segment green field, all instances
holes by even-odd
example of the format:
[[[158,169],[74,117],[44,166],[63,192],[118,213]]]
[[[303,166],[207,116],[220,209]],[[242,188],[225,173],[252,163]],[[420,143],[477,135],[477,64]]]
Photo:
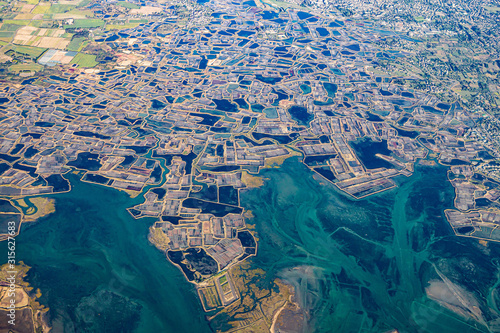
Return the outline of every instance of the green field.
[[[141,23],[135,22],[128,22],[130,23],[116,24],[107,24],[105,28],[107,30],[120,30],[124,29],[133,28],[139,25]]]
[[[45,4],[40,4],[34,8],[31,12],[33,14],[44,14],[48,12],[51,6],[51,4],[49,3]]]
[[[85,15],[87,17],[93,17],[94,14],[93,13],[91,10],[81,9],[75,8],[77,9],[74,9],[67,13],[70,13],[68,14]]]
[[[79,67],[89,68],[97,65],[97,63],[95,60],[96,56],[82,53],[78,53],[71,61],[70,63],[73,64],[78,64]]]
[[[53,21],[51,20],[32,20],[29,25],[32,26],[39,28],[52,28],[53,26]]]
[[[303,9],[305,8],[300,6],[300,5],[293,3],[286,2],[282,1],[274,0],[263,0],[259,2],[267,5],[277,9],[282,8],[292,8]]]
[[[9,31],[14,32],[16,31],[21,27],[23,26],[14,24],[7,23],[3,23],[1,27],[0,26],[0,31]]]
[[[123,1],[118,1],[116,4],[119,6],[132,9],[136,9],[140,8],[140,6],[129,2]]]
[[[90,0],[83,0],[76,6],[79,7],[83,7],[90,3],[92,1]]]
[[[43,66],[38,64],[33,63],[31,64],[19,64],[13,65],[9,67],[9,71],[14,72],[16,73],[30,71],[28,72],[35,71],[39,71],[43,69]]]
[[[10,45],[4,52],[4,53],[10,50],[11,50],[17,53],[30,56],[34,58],[38,57],[46,51],[46,48],[33,47],[29,46],[24,46]]]
[[[32,20],[31,22],[30,20],[29,26],[31,26],[39,28],[43,22],[42,20]]]
[[[47,12],[48,13],[56,14],[61,13],[65,13],[75,8],[77,6],[72,5],[60,4],[52,4],[50,8]]]
[[[64,25],[64,29],[71,28],[87,28],[98,27],[102,27],[105,23],[103,20],[99,19],[74,19],[74,24],[70,25]]]
[[[500,7],[494,6],[484,6],[484,8],[488,11],[492,13],[496,13],[500,12]]]
[[[30,20],[4,20],[3,22],[4,24],[8,24],[22,26],[28,25],[30,22]]]
[[[0,38],[6,38],[13,37],[15,34],[15,32],[9,31],[0,31]]]
[[[84,37],[77,37],[79,38],[74,38],[68,45],[66,49],[69,51],[79,51],[80,47],[82,43],[85,39]]]

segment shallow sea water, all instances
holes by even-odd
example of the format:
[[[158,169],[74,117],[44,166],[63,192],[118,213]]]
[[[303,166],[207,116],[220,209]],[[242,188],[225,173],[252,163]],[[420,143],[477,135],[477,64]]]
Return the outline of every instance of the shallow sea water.
[[[259,251],[252,264],[267,271],[269,279],[278,277],[296,286],[299,303],[308,313],[307,331],[326,332],[383,332],[390,329],[397,329],[401,332],[487,332],[486,323],[492,324],[498,316],[487,303],[487,297],[493,298],[491,304],[498,302],[497,289],[491,286],[498,283],[498,264],[491,260],[499,255],[499,244],[490,244],[486,248],[474,239],[456,237],[443,216],[443,210],[453,206],[454,190],[446,178],[446,167],[418,167],[413,177],[398,179],[400,187],[388,192],[357,201],[340,192],[331,184],[313,179],[312,174],[296,158],[287,160],[280,169],[267,169],[260,174],[268,179],[262,188],[245,192],[241,197],[242,205],[253,212],[259,239]],[[426,288],[443,303],[457,303],[455,291],[468,302],[481,310],[477,321],[455,313],[426,296]]]
[[[54,332],[210,332],[194,286],[187,282],[178,268],[169,263],[164,255],[147,241],[148,227],[154,221],[143,219],[135,221],[125,209],[140,201],[141,197],[132,200],[126,193],[101,186],[81,182],[72,177],[72,192],[52,196],[56,199],[56,212],[34,224],[24,224],[21,233],[16,239],[16,259],[32,267],[28,274],[28,281],[42,292],[40,302],[50,307],[53,319]]]
[[[314,179],[313,174],[296,157],[285,161],[282,167],[262,171],[260,175],[267,179],[262,187],[246,191],[241,196],[241,206],[251,210],[255,217],[248,222],[256,225],[259,241],[258,255],[250,260],[252,266],[265,269],[268,280],[280,278],[295,286],[299,303],[307,312],[306,332],[383,332],[394,328],[402,332],[488,332],[486,324],[493,328],[498,318],[500,275],[499,265],[500,247],[496,244],[481,245],[478,241],[455,236],[443,216],[443,210],[452,207],[454,192],[446,177],[446,167],[418,167],[412,177],[398,179],[400,186],[396,189],[358,201],[352,199],[321,179]],[[16,258],[32,267],[27,279],[36,288],[40,288],[43,295],[40,301],[50,307],[56,332],[211,332],[194,288],[184,277],[147,239],[148,227],[154,220],[134,220],[125,209],[143,200],[140,196],[132,199],[125,193],[101,186],[84,183],[71,177],[72,192],[55,195],[57,212],[33,224],[25,224],[17,240]],[[459,294],[471,308],[478,308],[476,319],[472,319],[470,314],[460,315],[439,304],[460,304],[454,294]],[[426,288],[442,302],[436,302],[426,296]]]

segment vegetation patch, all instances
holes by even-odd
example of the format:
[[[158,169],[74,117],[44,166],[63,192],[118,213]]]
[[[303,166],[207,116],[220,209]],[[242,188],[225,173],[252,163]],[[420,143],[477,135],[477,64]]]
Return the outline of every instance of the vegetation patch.
[[[10,23],[5,22],[8,21],[14,21],[12,20],[7,20],[1,25],[0,30],[1,31],[7,31],[14,32],[18,30],[21,26],[21,25]]]
[[[27,199],[34,205],[35,209],[31,213],[27,212],[25,216],[25,221],[33,221],[37,219],[55,212],[55,200],[51,198],[37,197]]]
[[[61,13],[65,13],[70,11],[76,7],[77,6],[72,5],[62,4],[51,4],[53,5],[49,7],[51,8],[46,12],[49,13],[54,14]]]
[[[43,3],[38,5],[33,9],[31,13],[34,14],[44,14],[48,12],[51,6],[51,4],[49,3]]]
[[[119,1],[116,3],[119,7],[120,6],[125,8],[136,9],[140,8],[140,6],[136,4],[124,1]]]
[[[119,30],[132,28],[136,27],[141,23],[137,22],[127,22],[129,23],[117,24],[107,24],[105,28],[107,30]]]
[[[496,13],[500,12],[500,7],[494,6],[483,6],[486,10],[492,13]]]
[[[169,247],[170,240],[162,230],[161,228],[156,228],[153,226],[149,228],[150,232],[148,236],[149,241],[153,244],[158,248],[164,251],[166,251]]]
[[[8,19],[3,21],[4,25],[7,24],[16,25],[20,27],[21,26],[29,25],[30,21],[29,19]]]
[[[7,54],[10,51],[14,52],[21,55],[25,55],[29,56],[33,58],[37,58],[47,50],[46,48],[35,47],[27,46],[10,45],[8,50],[3,51]]]
[[[64,25],[64,29],[71,28],[87,28],[100,27],[104,26],[105,22],[103,20],[99,19],[75,19],[73,24],[69,25]]]
[[[97,64],[95,55],[86,54],[82,53],[78,53],[72,60],[70,63],[72,64],[76,64],[80,67],[83,67],[88,68],[96,66]]]
[[[30,72],[35,71],[33,72],[39,71],[43,69],[43,66],[35,63],[31,63],[33,64],[19,64],[13,65],[9,67],[9,71],[17,73],[24,72]]]
[[[84,43],[85,38],[83,37],[76,37],[78,38],[73,38],[66,48],[69,51],[79,51],[81,48],[83,41]]]
[[[262,177],[254,176],[245,171],[242,174],[241,180],[247,187],[251,188],[255,187],[259,187],[263,185],[264,183],[263,179]]]
[[[0,31],[0,38],[12,38],[15,34],[15,32],[11,31]]]

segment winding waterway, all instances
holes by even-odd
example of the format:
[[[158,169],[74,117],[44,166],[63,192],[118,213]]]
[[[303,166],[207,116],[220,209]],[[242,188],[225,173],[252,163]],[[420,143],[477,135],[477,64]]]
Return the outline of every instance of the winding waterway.
[[[253,212],[259,239],[259,253],[252,261],[253,265],[266,270],[269,278],[279,277],[296,286],[300,303],[309,313],[308,331],[327,332],[381,332],[395,328],[402,332],[487,332],[486,327],[475,321],[456,314],[426,296],[425,287],[449,284],[453,290],[460,290],[464,299],[482,310],[484,322],[499,316],[486,305],[486,296],[494,283],[498,284],[498,265],[490,260],[499,254],[499,244],[489,244],[486,249],[477,240],[460,238],[454,235],[443,216],[443,210],[452,207],[454,195],[453,188],[446,179],[446,167],[419,167],[411,178],[399,178],[401,186],[389,192],[358,201],[353,200],[336,190],[333,185],[313,179],[312,173],[295,159],[288,159],[280,169],[267,169],[260,174],[267,179],[263,188],[245,192],[241,197],[242,205]],[[434,296],[452,304],[455,300],[446,287],[441,287]],[[469,267],[469,271],[465,272],[464,266]]]
[[[296,286],[298,302],[307,312],[307,332],[380,332],[393,329],[405,332],[489,332],[483,324],[497,320],[500,279],[499,263],[500,251],[498,244],[481,245],[478,241],[455,236],[443,216],[443,210],[452,207],[454,192],[446,177],[446,167],[418,167],[411,178],[398,178],[399,188],[356,202],[320,178],[314,180],[313,175],[297,158],[290,158],[278,169],[266,169],[259,175],[267,179],[262,187],[246,191],[241,196],[241,206],[251,210],[255,217],[248,222],[255,224],[259,239],[259,254],[250,260],[252,266],[265,269],[268,281],[278,277]],[[56,213],[31,224],[24,224],[18,237],[16,258],[32,267],[28,274],[28,281],[42,292],[41,302],[50,307],[55,332],[211,332],[194,288],[184,277],[146,238],[152,219],[133,220],[126,209],[142,201],[141,195],[133,200],[124,192],[79,181],[75,175],[68,175],[72,188],[71,192],[52,196],[56,201]],[[454,303],[452,291],[480,310],[477,320],[453,312],[426,296],[425,289],[430,287],[440,301]]]
[[[33,224],[24,224],[17,241],[16,259],[32,267],[28,274],[28,281],[43,293],[40,302],[50,307],[55,332],[210,332],[193,284],[187,282],[181,272],[174,266],[147,240],[148,228],[153,221],[145,219],[134,220],[125,209],[144,200],[140,197],[131,200],[127,193],[104,187],[81,182],[74,176],[70,176],[72,192],[51,196],[56,199],[56,213]]]

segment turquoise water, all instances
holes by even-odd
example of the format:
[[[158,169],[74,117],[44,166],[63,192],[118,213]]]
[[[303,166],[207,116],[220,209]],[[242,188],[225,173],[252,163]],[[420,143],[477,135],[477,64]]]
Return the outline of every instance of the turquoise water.
[[[126,193],[101,186],[79,182],[72,176],[72,192],[53,196],[56,200],[56,212],[34,224],[29,225],[23,224],[22,232],[17,238],[16,260],[23,261],[32,268],[28,274],[28,280],[36,288],[40,288],[43,295],[40,301],[52,310],[54,332],[210,332],[194,287],[187,282],[179,270],[168,262],[164,255],[147,241],[148,228],[152,220],[134,220],[125,209],[144,199],[139,197],[132,200]]]
[[[262,171],[261,176],[269,179],[262,188],[245,192],[241,196],[241,204],[253,212],[259,239],[259,252],[251,264],[267,271],[269,280],[278,277],[294,285],[298,292],[299,302],[309,315],[307,331],[326,332],[383,332],[390,329],[397,329],[402,332],[488,332],[482,324],[458,315],[426,297],[425,290],[432,282],[434,286],[442,286],[440,274],[445,275],[463,295],[482,310],[484,322],[499,316],[485,303],[488,295],[494,298],[493,305],[498,302],[497,289],[492,286],[498,283],[498,265],[490,260],[500,253],[498,245],[490,244],[486,252],[477,241],[454,236],[443,216],[443,209],[452,207],[454,195],[453,189],[446,179],[446,168],[417,168],[414,177],[400,179],[401,185],[398,189],[360,201],[355,201],[338,192],[333,185],[321,184],[312,178],[312,174],[295,159],[288,159],[281,168]],[[444,288],[435,294],[445,301],[454,302],[454,298]]]
[[[267,179],[263,187],[241,193],[241,206],[253,211],[259,242],[258,256],[250,259],[252,266],[265,269],[267,281],[280,278],[295,286],[299,302],[307,314],[307,332],[381,332],[395,328],[402,332],[488,332],[485,326],[498,318],[500,275],[499,264],[500,250],[497,244],[481,245],[475,240],[456,237],[443,217],[443,210],[453,205],[454,190],[446,179],[446,167],[420,167],[411,178],[400,178],[400,188],[364,200],[354,201],[336,190],[334,186],[312,178],[313,173],[303,166],[296,157],[285,161],[281,169],[266,169],[260,174]],[[153,220],[134,220],[125,210],[144,199],[140,197],[132,199],[125,193],[101,186],[84,183],[71,176],[71,193],[55,195],[56,213],[33,224],[25,224],[17,240],[17,259],[33,267],[28,276],[29,282],[43,294],[40,301],[50,307],[55,332],[210,332],[194,288],[184,277],[147,239],[148,227]],[[432,285],[437,289],[444,281],[455,285],[454,289],[482,312],[476,321],[456,314],[426,296],[424,289]],[[443,287],[436,295],[445,301],[454,302]]]

